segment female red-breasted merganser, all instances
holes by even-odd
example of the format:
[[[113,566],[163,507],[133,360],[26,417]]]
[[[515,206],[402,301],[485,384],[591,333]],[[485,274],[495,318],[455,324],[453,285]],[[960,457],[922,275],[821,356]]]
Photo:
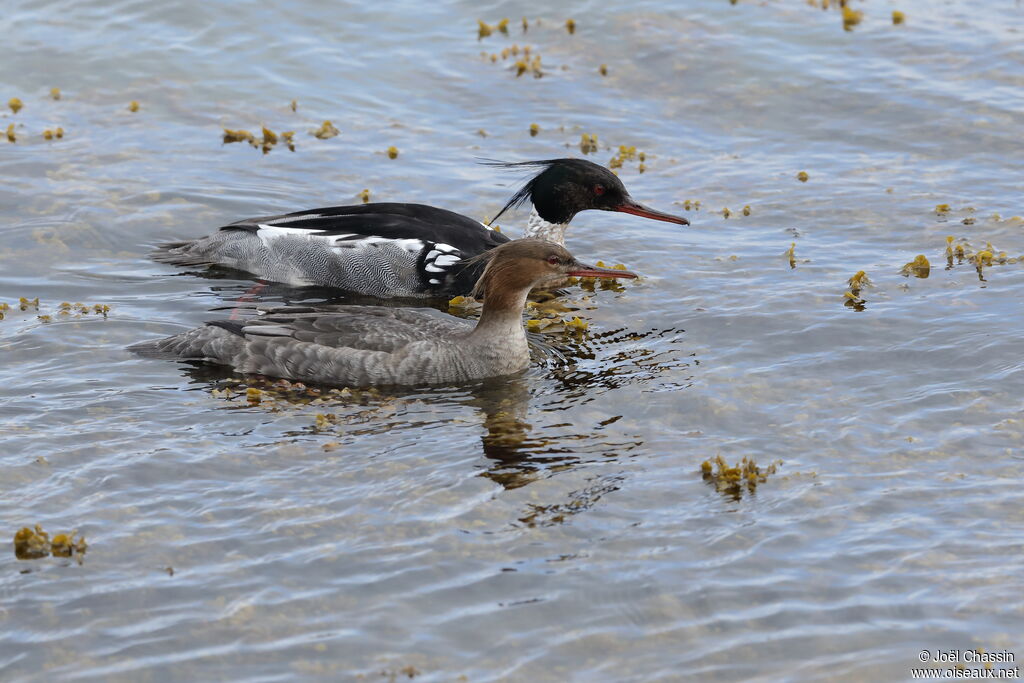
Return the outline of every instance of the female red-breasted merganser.
[[[243,220],[226,226],[205,238],[162,245],[153,258],[176,265],[223,265],[252,273],[261,278],[293,285],[321,285],[377,297],[427,297],[470,293],[484,266],[464,268],[464,261],[509,241],[508,237],[477,221],[457,213],[425,205],[405,203],[372,203],[310,210],[277,216]],[[611,171],[588,160],[567,158],[500,165],[542,169],[513,196],[495,218],[529,200],[534,208],[523,237],[545,239],[564,246],[564,233],[571,219],[581,210],[596,209],[621,212],[688,226],[687,219],[650,209],[632,199],[620,180]]]
[[[521,314],[528,294],[533,287],[570,276],[613,278],[636,278],[630,271],[604,269],[581,264],[562,246],[542,240],[528,239],[508,242],[477,258],[485,263],[477,291],[484,291],[483,309],[477,325],[430,309],[408,309],[368,306],[283,307],[264,311],[259,317],[245,321],[218,321],[165,339],[138,344],[129,348],[142,355],[207,361],[231,367],[238,371],[316,383],[355,387],[375,385],[434,385],[464,382],[519,372],[529,366],[530,356]]]

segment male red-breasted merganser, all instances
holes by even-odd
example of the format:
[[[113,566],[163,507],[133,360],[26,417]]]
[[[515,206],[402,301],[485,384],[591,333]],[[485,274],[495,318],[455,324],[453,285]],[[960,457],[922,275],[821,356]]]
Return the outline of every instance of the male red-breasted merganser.
[[[529,366],[530,356],[521,314],[528,294],[533,287],[570,276],[613,278],[636,278],[630,271],[604,269],[581,264],[562,246],[542,240],[530,239],[507,242],[478,257],[485,265],[476,290],[484,293],[483,310],[476,324],[431,310],[368,306],[280,307],[248,321],[218,321],[165,339],[140,343],[129,349],[143,355],[207,361],[232,367],[237,371],[310,382],[354,387],[376,385],[432,385],[458,383],[519,372]]]
[[[406,203],[375,203],[307,210],[284,215],[238,221],[200,239],[162,245],[153,258],[176,265],[221,265],[247,271],[261,278],[294,285],[321,285],[377,297],[417,297],[446,296],[471,293],[482,271],[482,264],[465,269],[463,261],[507,242],[510,238],[471,218],[431,206]],[[496,217],[530,200],[534,208],[523,237],[545,239],[564,246],[564,232],[577,212],[590,209],[622,212],[688,226],[687,219],[650,209],[632,199],[620,180],[611,171],[588,160],[567,158],[499,165],[542,169],[513,196]]]

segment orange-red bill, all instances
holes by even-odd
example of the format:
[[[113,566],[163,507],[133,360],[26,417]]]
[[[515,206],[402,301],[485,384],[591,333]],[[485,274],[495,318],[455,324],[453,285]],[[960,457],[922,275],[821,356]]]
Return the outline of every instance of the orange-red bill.
[[[583,264],[579,264],[575,269],[567,273],[569,276],[580,277],[607,278],[637,278],[638,276],[634,273],[624,270],[601,268]]]
[[[627,213],[655,220],[669,222],[684,225],[690,225],[689,221],[685,218],[651,209],[629,198],[628,197],[624,203],[613,209],[615,211]]]

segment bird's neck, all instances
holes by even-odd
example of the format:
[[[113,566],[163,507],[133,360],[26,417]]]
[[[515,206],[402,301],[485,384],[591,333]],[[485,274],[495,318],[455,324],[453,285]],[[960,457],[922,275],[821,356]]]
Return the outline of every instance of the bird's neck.
[[[564,223],[551,223],[541,218],[536,209],[532,209],[527,225],[522,238],[534,238],[547,240],[555,243],[564,246],[564,236],[565,232],[568,227],[568,222]]]
[[[489,286],[485,291],[484,303],[480,318],[471,336],[477,340],[490,339],[495,340],[521,336],[525,341],[525,333],[523,329],[522,314],[530,289],[529,287],[512,290],[495,286]]]

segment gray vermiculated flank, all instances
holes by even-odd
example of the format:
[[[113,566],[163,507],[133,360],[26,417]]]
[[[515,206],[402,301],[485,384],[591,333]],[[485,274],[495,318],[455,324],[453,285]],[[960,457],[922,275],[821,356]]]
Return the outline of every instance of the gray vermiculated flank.
[[[272,309],[265,315],[241,324],[241,335],[212,324],[164,339],[135,345],[131,350],[146,356],[170,356],[182,359],[204,360],[230,366],[238,371],[318,383],[350,386],[450,384],[482,377],[509,374],[525,369],[529,363],[529,351],[520,321],[516,321],[516,329],[503,330],[501,335],[471,335],[473,324],[429,309],[402,309],[366,306],[345,306],[332,313],[330,306],[310,313],[289,314],[286,309]]]

